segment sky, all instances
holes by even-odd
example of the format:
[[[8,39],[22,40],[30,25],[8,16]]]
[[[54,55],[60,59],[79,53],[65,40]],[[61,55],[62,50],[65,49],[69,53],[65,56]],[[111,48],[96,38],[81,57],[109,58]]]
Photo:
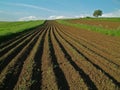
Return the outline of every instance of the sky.
[[[81,17],[92,16],[94,11],[95,10],[99,9],[103,11],[103,13],[102,17],[120,17],[120,0],[0,0],[0,21],[19,21],[30,20],[47,19],[52,19],[69,18],[77,18]]]

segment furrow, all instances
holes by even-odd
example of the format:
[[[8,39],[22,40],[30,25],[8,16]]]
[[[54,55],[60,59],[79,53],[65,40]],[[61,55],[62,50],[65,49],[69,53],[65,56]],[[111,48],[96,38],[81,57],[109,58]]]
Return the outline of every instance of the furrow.
[[[28,56],[27,56],[25,61],[24,62],[23,67],[22,65],[22,70],[21,71],[17,82],[14,89],[15,90],[17,89],[18,90],[26,89],[24,90],[32,89],[33,89],[33,88],[37,83],[38,86],[38,83],[41,84],[39,83],[40,81],[40,77],[39,79],[40,75],[40,71],[37,72],[36,74],[35,69],[36,67],[38,71],[39,70],[40,70],[40,65],[38,68],[36,65],[35,56],[37,52],[38,49],[36,48],[38,48],[40,44],[42,39],[46,32],[43,30],[44,31],[40,34],[38,34],[34,41],[31,41],[35,43],[31,46],[29,47],[32,47],[30,52],[29,50]],[[40,88],[40,84],[39,86],[35,87],[38,89]],[[36,77],[35,76],[34,78],[35,74],[39,76],[38,78]],[[37,78],[38,80],[35,79]]]
[[[21,38],[22,37],[23,37],[27,34],[31,32],[29,31],[27,32],[22,34],[18,36],[17,36],[14,38],[8,41],[4,42],[0,44],[0,48],[3,48],[7,46],[11,43]]]
[[[111,88],[115,88],[116,87],[115,84],[114,84],[110,81],[108,77],[107,77],[103,74],[102,73],[102,72],[96,69],[92,64],[87,61],[81,56],[80,57],[79,53],[74,50],[73,47],[72,47],[64,41],[65,40],[60,37],[57,37],[62,41],[59,41],[63,44],[64,44],[66,50],[70,51],[68,52],[72,57],[74,61],[74,63],[75,61],[77,65],[83,69],[85,73],[89,76],[92,81],[94,81],[94,82],[98,89],[103,88],[107,88],[105,89]],[[57,36],[60,36],[57,34],[56,32]],[[111,85],[111,87],[108,86]]]
[[[53,70],[56,77],[57,85],[58,85],[58,89],[61,90],[66,89],[64,90],[69,90],[68,82],[67,82],[63,72],[59,66],[56,55],[55,54],[54,47],[53,49],[53,44],[51,40],[50,32],[49,30],[48,38],[48,42],[49,46],[50,54],[52,60],[53,68],[54,66]]]
[[[120,41],[119,43],[120,38],[103,35],[92,31],[88,31],[70,26],[65,26],[67,25],[60,24],[56,21],[50,20],[46,20],[43,24],[36,28],[32,30],[32,29],[28,31],[24,31],[15,36],[9,40],[1,43],[0,46],[0,90],[35,90],[33,89],[40,90],[119,90],[120,88],[120,56],[119,54],[120,50],[119,45],[120,47]]]
[[[80,44],[82,47],[88,49],[91,53],[95,54],[100,57],[109,62],[117,67],[120,67],[119,59],[118,61],[114,56],[114,58],[109,54],[107,54],[100,51],[102,50],[98,50],[98,47],[92,47],[88,42],[87,44],[86,40],[82,41],[84,40],[81,40],[81,38],[76,38],[76,39],[72,37],[76,37],[74,34],[74,36],[69,33],[69,35],[62,31],[60,32],[62,32],[67,36],[69,37]],[[109,58],[108,59],[108,57],[109,57]],[[113,60],[112,61],[112,59],[113,59]]]
[[[65,48],[60,42],[57,38],[54,32],[53,33],[56,39],[59,44],[59,45],[64,53],[66,58],[67,58],[70,63],[75,69],[77,71],[78,71],[81,76],[86,84],[89,90],[94,90],[92,89],[96,90],[97,88],[94,83],[90,78],[84,71],[82,71],[84,70],[79,67],[78,66],[72,59],[72,58],[68,52]]]
[[[12,44],[12,42],[4,48],[3,47],[0,51],[0,58],[2,56],[9,51],[20,43],[24,40],[29,36],[30,36],[37,31],[33,31],[35,32],[30,32],[32,33],[27,34],[19,39],[15,41],[14,40]]]
[[[35,37],[31,39],[31,40],[19,53],[7,66],[3,71],[0,76],[0,88],[3,89],[13,89],[15,85],[17,82],[18,78],[23,66],[23,64],[30,52],[36,42],[36,41],[38,38],[38,37],[41,33],[40,31]]]
[[[30,36],[25,39],[25,40],[20,43],[15,47],[9,51],[4,55],[0,58],[0,72],[4,69],[5,65],[6,67],[8,63],[16,56],[27,43],[39,32],[36,32],[34,33]],[[41,31],[40,30],[40,32],[41,32]]]
[[[84,76],[80,76],[83,74],[80,75],[81,72],[77,71],[76,70],[71,64],[68,59],[64,53],[56,40],[54,35],[53,34],[53,30],[55,31],[57,29],[53,29],[51,34],[52,39],[54,48],[55,49],[55,53],[59,64],[65,75],[66,79],[68,82],[70,89],[71,90],[84,90],[82,89],[87,90],[88,90],[89,87],[87,87],[82,77]]]
[[[110,75],[110,74],[104,71],[100,66],[98,66],[99,65],[99,62],[98,63],[95,63],[95,61],[93,61],[92,59],[94,59],[89,57],[90,55],[89,53],[88,54],[84,54],[87,53],[87,51],[85,53],[83,53],[84,51],[80,49],[78,49],[77,46],[79,47],[78,45],[75,44],[75,42],[72,41],[69,39],[69,41],[67,40],[66,39],[67,39],[66,37],[63,38],[63,36],[60,33],[58,33],[60,35],[62,39],[64,39],[70,46],[73,47],[73,49],[75,49],[80,55],[83,56],[83,58],[85,58],[87,61],[91,63],[94,67],[96,67],[98,70],[102,71],[108,77],[113,81],[113,83],[115,83],[116,85],[120,86],[120,82],[118,82],[116,79],[114,79],[114,77]],[[74,43],[74,45],[72,43]],[[98,60],[95,58],[96,60]],[[118,74],[117,76],[119,76]],[[82,51],[80,52],[80,51]],[[65,38],[66,38],[66,39]],[[89,58],[88,58],[89,57]],[[91,60],[90,59],[91,59]],[[109,70],[109,69],[108,70]]]
[[[42,71],[41,76],[42,76],[41,85],[41,90],[50,90],[48,89],[54,90],[58,90],[58,85],[57,84],[55,75],[53,69],[54,68],[52,63],[52,59],[51,59],[49,47],[50,47],[48,41],[48,35],[49,31],[51,28],[48,24],[48,29],[46,30],[47,32],[45,38],[44,44],[43,49],[44,47],[41,61],[41,73]],[[41,47],[41,49],[40,52],[42,49]],[[39,55],[38,56],[39,58]]]
[[[20,38],[26,36],[26,34],[28,34],[37,30],[38,29],[39,29],[44,25],[39,25],[41,26],[34,28],[36,29],[26,31],[20,32],[20,34],[13,38],[7,41],[0,44],[0,49],[3,48],[4,48],[10,44],[17,41],[17,40],[22,39]]]
[[[116,40],[115,38],[114,40],[112,36],[112,39],[109,39],[109,40],[105,38],[104,42],[105,41],[111,42],[117,45],[120,45],[120,39]],[[88,23],[88,25],[90,24],[92,23]],[[107,36],[110,38],[111,36]],[[77,21],[73,22],[76,23],[76,22]],[[85,21],[81,22],[82,23]],[[70,23],[72,23],[71,21]],[[101,21],[100,20],[100,22],[101,22]],[[104,23],[104,22],[103,21],[103,23]],[[84,24],[85,24],[85,23],[84,22]],[[107,24],[108,24],[108,23],[107,22]],[[99,25],[99,24],[98,23],[98,25]],[[111,25],[111,24],[110,23],[110,25]]]
[[[41,60],[43,53],[44,48],[43,48],[46,34],[47,30],[48,29],[44,29],[45,33],[41,36],[41,40],[39,40],[40,38],[38,40],[38,44],[36,44],[36,46],[35,50],[37,50],[34,56],[34,63],[32,73],[32,77],[31,78],[32,80],[30,81],[34,81],[33,82],[30,88],[32,90],[35,88],[35,89],[40,90],[41,88],[41,81],[42,77],[41,72],[41,62],[42,64]],[[46,26],[46,28],[47,28],[47,27]]]
[[[96,43],[96,40],[95,40],[94,36],[91,36],[91,37],[87,37],[88,35],[86,34],[86,31],[83,30],[81,30],[80,29],[79,30],[74,28],[69,28],[70,32],[68,32],[66,31],[66,32],[74,35],[74,37],[78,37],[79,39],[78,40],[80,39],[81,41],[86,41],[88,44],[96,48],[97,47],[97,49],[99,49],[100,51],[107,53],[109,56],[112,56],[115,57],[115,56],[118,57],[120,55],[117,52],[113,51],[114,49],[108,48],[108,47],[105,47],[107,45],[104,43],[104,45],[101,45],[101,43]],[[62,25],[60,26],[60,28],[65,28],[67,31],[68,27],[66,27]],[[101,40],[104,40],[104,38],[101,37]],[[101,42],[100,39],[98,41]],[[91,32],[90,34],[92,34]],[[92,38],[92,40],[90,38]],[[92,41],[92,40],[94,40]],[[73,31],[74,30],[74,31]],[[82,33],[81,32],[82,32]],[[97,35],[96,35],[97,36]],[[100,36],[100,35],[99,36]],[[97,37],[98,38],[98,37]],[[100,37],[99,37],[100,38]],[[105,37],[106,38],[106,37]]]
[[[19,43],[21,42],[26,38],[31,35],[35,32],[37,31],[34,30],[30,32],[25,34],[25,35],[20,38],[18,38],[18,39],[14,41],[9,44],[6,44],[8,45],[0,49],[0,56],[3,56],[4,52],[5,53],[14,47]]]
[[[111,78],[114,77],[117,78],[115,79],[119,81],[120,80],[119,75],[120,72],[118,68],[120,68],[118,66],[111,64],[108,62],[107,63],[105,59],[104,61],[104,57],[103,59],[100,57],[96,56],[96,54],[91,53],[88,48],[88,51],[87,48],[80,47],[82,46],[80,44],[75,41],[77,40],[72,39],[74,40],[70,40],[73,38],[70,38],[69,42],[73,42],[75,46],[76,46],[80,49],[78,50],[85,54],[85,56],[89,57],[90,59],[91,57],[91,61],[95,63],[99,66],[103,68],[105,71],[111,75],[112,75]],[[64,38],[69,38],[65,36],[67,35],[62,34],[66,37]],[[109,65],[109,67],[106,67],[106,65]],[[113,81],[115,81],[114,78],[113,79]],[[100,58],[101,58],[101,59],[100,60]],[[114,73],[113,74],[113,72],[114,72]],[[108,76],[109,76],[109,75],[108,74]],[[118,82],[116,82],[116,83],[117,83]]]

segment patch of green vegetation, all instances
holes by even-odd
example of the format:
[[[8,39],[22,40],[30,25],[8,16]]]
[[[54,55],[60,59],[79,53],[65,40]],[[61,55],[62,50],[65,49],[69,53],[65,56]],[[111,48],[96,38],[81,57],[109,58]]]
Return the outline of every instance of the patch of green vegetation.
[[[45,21],[42,20],[39,20],[35,21],[29,21],[15,22],[0,22],[0,41],[6,39],[7,36],[9,38],[15,35],[24,31],[26,31],[34,28],[40,25]]]
[[[65,25],[70,26],[71,26],[83,29],[90,30],[102,33],[103,34],[114,36],[120,36],[120,28],[119,28],[116,30],[112,30],[106,29],[102,27],[95,26],[83,24],[75,24],[68,22],[66,21],[68,20],[57,20],[57,22],[58,22]]]

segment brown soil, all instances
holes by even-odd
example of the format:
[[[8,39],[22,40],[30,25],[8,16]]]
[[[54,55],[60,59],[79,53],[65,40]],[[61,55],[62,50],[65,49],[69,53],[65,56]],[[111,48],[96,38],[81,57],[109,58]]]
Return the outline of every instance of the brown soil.
[[[84,24],[96,26],[101,27],[108,29],[114,30],[119,29],[120,29],[120,22],[104,21],[102,20],[86,20],[80,19],[78,20],[69,20],[69,22],[77,24],[77,23],[80,24]]]
[[[119,90],[120,88],[120,54],[119,56],[120,50],[120,39],[119,37],[115,37],[103,35],[98,33],[86,30],[78,29],[73,27],[67,26],[60,24],[55,21],[47,21],[41,26],[31,31],[16,37],[16,38],[3,43],[0,47],[0,89],[3,90],[17,90],[21,89],[26,90],[98,90],[96,89],[103,90]]]

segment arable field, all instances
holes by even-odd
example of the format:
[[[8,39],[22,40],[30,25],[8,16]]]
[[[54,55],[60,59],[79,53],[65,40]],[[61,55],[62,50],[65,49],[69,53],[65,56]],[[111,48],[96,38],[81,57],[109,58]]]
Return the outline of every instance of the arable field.
[[[72,19],[64,20],[56,20],[60,23],[61,23],[65,25],[72,26],[83,29],[90,30],[102,33],[103,34],[114,36],[120,36],[120,18],[82,18],[80,19],[74,19],[70,20]]]
[[[3,90],[120,90],[120,39],[119,34],[114,34],[114,36],[111,34],[105,35],[105,33],[94,32],[93,28],[88,30],[88,27],[85,27],[81,25],[75,25],[76,21],[72,20],[71,21],[67,20],[57,21],[48,20],[38,27],[32,30],[22,33],[14,38],[7,41],[1,43],[0,46],[0,89]],[[92,24],[87,23],[90,25],[90,24],[92,28]],[[102,21],[105,23],[107,22]],[[79,22],[78,20],[77,23]],[[74,24],[72,23],[75,22]],[[115,28],[116,30],[116,25]]]
[[[118,30],[119,29],[120,31],[120,18],[115,18],[117,19],[111,18],[112,19],[107,18],[109,19],[105,18],[107,19],[102,18],[100,19],[101,18],[98,19],[94,18],[96,19],[92,18],[90,18],[86,19],[82,18],[80,19],[68,20],[69,22],[77,24],[85,24],[95,26],[101,27],[112,30]]]

